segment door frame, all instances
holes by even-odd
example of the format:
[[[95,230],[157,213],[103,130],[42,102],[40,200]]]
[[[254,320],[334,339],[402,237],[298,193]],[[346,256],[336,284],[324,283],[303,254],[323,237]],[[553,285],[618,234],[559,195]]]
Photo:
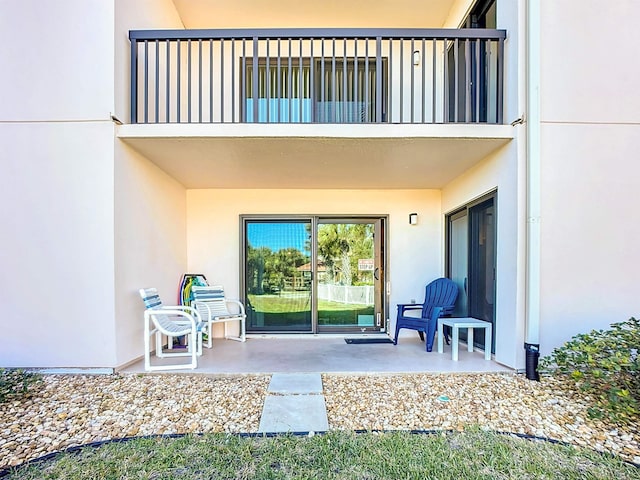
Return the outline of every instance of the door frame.
[[[450,278],[452,272],[451,219],[458,218],[462,214],[467,216],[467,273],[465,287],[468,287],[466,312],[464,316],[468,316],[471,304],[470,293],[472,289],[472,279],[476,272],[472,270],[473,266],[472,264],[475,257],[472,244],[474,231],[473,233],[472,211],[477,207],[488,201],[493,201],[494,214],[493,233],[494,238],[497,245],[497,203],[498,195],[497,188],[476,198],[460,207],[458,207],[445,214],[445,275]],[[495,354],[496,324],[496,305],[497,297],[496,292],[497,276],[497,247],[493,259],[493,270],[494,274],[493,279],[494,284],[493,295],[493,309],[491,323],[492,321],[493,330],[491,352]],[[461,337],[466,337],[466,332],[460,332]]]
[[[388,237],[389,215],[385,214],[240,214],[239,219],[239,254],[239,286],[240,300],[246,305],[247,299],[246,286],[246,253],[247,249],[246,224],[253,221],[266,222],[309,221],[311,225],[311,265],[312,281],[311,304],[311,331],[262,331],[254,333],[295,334],[356,333],[380,333],[388,331],[389,294],[388,283],[389,274]],[[381,238],[374,239],[375,257],[380,259],[380,273],[379,288],[375,293],[374,322],[377,322],[378,314],[380,319],[380,325],[373,328],[364,328],[342,329],[338,331],[334,329],[319,329],[318,324],[318,310],[317,287],[318,279],[316,262],[317,258],[317,231],[319,223],[348,223],[350,219],[361,223],[369,219],[373,223],[380,222]]]

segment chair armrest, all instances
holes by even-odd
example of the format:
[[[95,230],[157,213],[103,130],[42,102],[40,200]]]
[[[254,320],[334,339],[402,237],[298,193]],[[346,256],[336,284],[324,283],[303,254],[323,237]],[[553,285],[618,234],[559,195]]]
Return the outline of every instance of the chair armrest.
[[[243,304],[237,299],[225,299],[226,302],[229,303],[238,305],[239,310],[241,315],[245,316],[245,309]]]
[[[194,315],[180,308],[163,307],[161,308],[151,308],[144,311],[144,319],[148,322],[151,316],[157,315],[164,316],[166,320],[156,318],[153,322],[165,335],[175,336],[182,335],[193,332],[197,332],[197,323]],[[168,330],[168,324],[164,326],[163,322],[170,322],[173,324],[180,326],[189,326],[189,330],[175,331]],[[176,320],[169,318],[169,316],[180,317],[184,317],[184,320]]]
[[[402,315],[405,311],[417,310],[421,310],[424,306],[421,304],[397,304],[397,307],[398,315]]]
[[[168,310],[181,311],[195,317],[196,321],[199,322],[201,321],[199,312],[191,306],[167,306],[163,305],[163,306],[156,308],[156,310],[164,310],[162,311]],[[170,314],[174,314],[165,312],[163,313]]]

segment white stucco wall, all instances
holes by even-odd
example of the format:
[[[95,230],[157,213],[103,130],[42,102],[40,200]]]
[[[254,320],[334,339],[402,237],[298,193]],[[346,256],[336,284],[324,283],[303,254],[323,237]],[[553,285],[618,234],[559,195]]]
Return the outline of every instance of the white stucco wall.
[[[640,315],[637,274],[640,257],[637,241],[640,236],[640,212],[637,207],[637,180],[640,176],[637,154],[640,144],[640,100],[635,79],[640,76],[640,65],[637,61],[637,28],[635,20],[640,14],[640,3],[633,0],[620,0],[607,9],[595,0],[542,2],[542,63],[541,67],[542,145],[542,253],[541,262],[542,286],[541,352],[545,354],[574,335]]]
[[[518,276],[518,197],[517,182],[518,168],[517,145],[515,140],[449,184],[442,190],[442,204],[443,212],[450,212],[491,191],[497,190],[496,206],[497,222],[496,293],[495,360],[513,368],[521,368],[523,364],[523,337],[524,325],[520,309],[518,290],[523,288]]]
[[[186,270],[187,260],[186,243],[186,191],[183,186],[170,177],[151,162],[116,138],[115,159],[115,295],[116,366],[121,366],[143,355],[143,305],[137,290],[141,288],[156,287],[166,305],[175,305],[180,277]]]
[[[39,0],[3,0],[0,4],[0,43],[2,47],[0,57],[0,90],[3,94],[0,110],[0,121],[62,121],[108,119],[114,103],[113,78],[113,28],[114,16],[112,3],[101,0],[69,0],[50,2],[43,2]]]
[[[113,194],[113,126],[110,122],[48,123],[9,123],[0,125],[0,141],[3,151],[0,167],[0,221],[2,225],[0,241],[0,300],[3,310],[0,321],[4,343],[0,353],[0,367],[105,367],[113,365],[115,357],[114,323]]]
[[[110,2],[98,0],[69,0],[53,2],[7,0],[0,3],[0,42],[3,46],[0,58],[0,88],[4,93],[0,114],[0,143],[3,147],[0,165],[0,220],[3,226],[0,241],[0,299],[5,312],[0,318],[3,338],[16,340],[5,343],[0,353],[0,366],[18,367],[110,367],[115,362],[113,220],[113,123],[108,119],[113,103],[113,8]]]
[[[193,272],[204,273],[209,281],[222,284],[230,297],[239,297],[240,267],[240,229],[239,214],[316,214],[323,215],[376,214],[389,214],[388,239],[388,279],[391,283],[390,318],[395,319],[396,303],[408,303],[411,298],[420,300],[424,295],[424,285],[443,274],[442,239],[442,218],[440,212],[440,192],[436,190],[188,190],[187,195],[188,269]],[[419,224],[414,226],[408,224],[408,215],[412,212],[419,213]]]

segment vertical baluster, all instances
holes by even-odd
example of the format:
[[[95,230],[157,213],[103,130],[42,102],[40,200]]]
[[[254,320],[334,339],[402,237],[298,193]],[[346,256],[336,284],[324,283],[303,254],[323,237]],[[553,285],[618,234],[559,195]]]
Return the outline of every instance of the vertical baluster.
[[[347,123],[347,62],[347,40],[345,37],[343,40],[343,76],[342,103],[343,109],[342,107],[343,114],[342,119],[342,123]]]
[[[422,52],[421,56],[422,76],[422,95],[421,100],[422,122],[423,124],[426,123],[426,62],[425,39],[423,36],[422,41]]]
[[[465,41],[465,115],[464,122],[468,124],[471,120],[470,118],[471,116],[471,87],[471,75],[470,48],[469,41],[468,37]]]
[[[187,43],[188,51],[188,59],[187,64],[188,74],[187,78],[188,84],[187,90],[188,94],[188,123],[191,123],[192,98],[192,42],[189,38]]]
[[[199,57],[199,91],[198,95],[199,113],[199,123],[202,123],[202,39],[198,39]]]
[[[235,77],[235,47],[236,39],[231,39],[231,64],[230,68],[231,72],[231,82],[230,86],[231,92],[231,123],[236,123],[237,121],[235,113],[236,100]]]
[[[333,123],[337,123],[337,110],[336,77],[336,54],[335,43],[337,39],[333,38],[332,51],[332,100],[331,105],[332,103],[333,117]]]
[[[266,40],[266,101],[266,123],[270,123],[270,90],[271,86],[270,79],[270,40],[268,37]]]
[[[287,88],[288,110],[288,123],[292,123],[292,102],[293,98],[292,89],[292,38],[288,38],[288,69],[287,76],[288,82]]]
[[[496,124],[503,124],[503,114],[504,116],[503,107],[504,81],[504,39],[500,38],[498,41],[497,68],[497,87]]]
[[[459,92],[458,91],[459,75],[458,66],[459,62],[458,55],[459,43],[457,37],[454,42],[454,122],[457,123],[458,121]]]
[[[375,122],[380,123],[383,121],[382,108],[382,80],[383,76],[382,53],[382,39],[379,35],[376,39],[376,84],[375,91],[376,95],[375,102],[375,106],[376,110],[375,115]]]
[[[143,115],[145,124],[148,123],[148,92],[149,88],[148,81],[148,40],[144,40],[144,95],[143,93],[144,101],[144,113]]]
[[[180,93],[181,87],[181,81],[180,83],[181,75],[181,44],[180,39],[177,39],[177,69],[176,76],[177,80],[176,84],[177,96],[177,115],[176,122],[179,123],[181,122],[181,91]]]
[[[394,85],[393,76],[393,39],[389,37],[389,77],[391,80],[391,85]],[[390,87],[389,92],[389,109],[388,114],[390,123],[393,123],[393,103],[394,89]]]
[[[244,100],[240,108],[241,122],[248,122],[252,121],[254,117],[254,113],[255,109],[253,109],[250,113],[246,107],[246,99],[249,98],[249,92],[246,84],[247,80],[246,75],[247,71],[246,62],[246,48],[245,50],[246,43],[244,37],[242,40],[242,51],[241,68],[240,77],[241,83],[240,87],[241,93],[240,98]],[[258,101],[252,94],[253,100],[253,106]],[[253,62],[254,64],[257,60],[254,56]]]
[[[364,122],[371,123],[373,115],[373,102],[372,95],[369,89],[370,88],[369,81],[369,39],[365,37],[365,76],[363,98],[364,112],[365,110],[365,117]]]
[[[480,122],[480,97],[481,93],[480,88],[480,44],[481,40],[476,38],[475,43],[475,82],[474,88],[473,90],[475,94],[475,121],[476,123]]]
[[[281,40],[279,37],[277,40],[277,102],[278,107],[277,112],[277,122],[281,121],[282,104],[281,75],[282,75],[281,68]]]
[[[320,66],[321,70],[321,96],[320,100],[322,121],[323,123],[327,123],[327,111],[325,101],[325,40],[323,37],[321,45],[321,62]]]
[[[299,62],[298,85],[298,90],[299,112],[299,123],[303,122],[302,121],[302,115],[303,111],[302,107],[303,97],[302,99],[303,91],[302,87],[303,77],[302,73],[303,67],[302,53],[303,45],[303,40],[301,37],[299,40]]]
[[[155,123],[159,123],[159,87],[160,89],[159,80],[159,41],[157,38],[155,41]]]
[[[224,88],[225,83],[224,64],[224,38],[220,38],[220,72],[221,70],[220,79],[220,105],[221,123],[224,123],[224,111],[225,107]]]
[[[213,123],[213,111],[214,107],[213,96],[213,85],[214,81],[213,76],[213,63],[214,59],[213,54],[213,39],[209,38],[209,65],[210,69],[209,76],[209,89],[210,111],[210,123]]]
[[[444,74],[443,87],[443,91],[444,95],[443,100],[443,115],[444,113],[443,122],[448,124],[450,119],[448,110],[449,104],[448,100],[450,96],[449,87],[448,59],[448,54],[447,49],[448,39],[444,37],[443,42],[443,62],[444,66],[443,70]]]
[[[432,41],[432,96],[432,123],[436,123],[436,111],[437,95],[437,91],[436,87],[437,81],[436,69],[437,65],[437,54],[436,56],[437,48],[437,41],[435,36]]]
[[[357,51],[358,47],[358,41],[357,37],[354,41],[353,81],[353,109],[355,113],[353,120],[354,122],[358,122],[358,118],[357,116],[359,112],[358,103],[358,93],[357,91],[359,82],[358,69],[358,55]]]
[[[310,112],[310,122],[316,122],[315,109],[315,77],[314,79],[315,71],[314,48],[314,38],[310,38],[310,43],[310,85],[308,93],[309,94]]]
[[[415,66],[414,62],[415,48],[415,39],[411,37],[411,53],[410,64],[411,68],[410,77],[410,86],[411,90],[410,97],[410,123],[414,123],[415,119],[414,115],[415,105],[415,79],[414,81],[415,73]]]
[[[253,70],[252,74],[253,78],[253,93],[254,97],[253,120],[255,122],[260,122],[259,113],[259,107],[260,95],[259,86],[260,88],[259,79],[259,42],[258,37],[253,37]]]
[[[404,40],[402,37],[400,40],[400,123],[404,123],[404,81],[403,77],[404,65],[404,52],[403,54],[404,46]]]
[[[130,70],[131,74],[130,91],[130,120],[132,124],[138,123],[137,116],[137,104],[138,82],[137,67],[138,69],[138,45],[136,39],[130,39]]]
[[[170,123],[170,96],[171,66],[170,55],[171,47],[171,43],[168,38],[166,41],[166,103],[165,107],[166,111],[166,120],[165,118],[166,123]]]

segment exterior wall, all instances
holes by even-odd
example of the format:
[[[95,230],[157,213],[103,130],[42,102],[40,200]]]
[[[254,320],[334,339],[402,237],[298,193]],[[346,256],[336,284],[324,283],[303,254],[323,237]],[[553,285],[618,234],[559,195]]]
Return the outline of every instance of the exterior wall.
[[[637,273],[640,257],[637,240],[640,236],[640,214],[637,207],[637,180],[640,176],[640,166],[636,160],[640,142],[640,98],[637,94],[636,81],[640,73],[636,49],[637,30],[634,20],[640,13],[640,4],[633,0],[618,0],[613,8],[603,8],[602,3],[594,0],[568,0],[542,3],[541,19],[542,58],[541,73],[542,158],[541,321],[540,337],[542,354],[548,353],[575,334],[607,327],[611,323],[639,316]],[[603,41],[614,38],[614,43]]]
[[[517,146],[514,142],[489,157],[449,184],[442,192],[442,201],[443,213],[451,212],[485,193],[497,189],[496,209],[497,213],[496,301],[495,354],[496,361],[513,368],[520,368],[523,364],[523,341],[524,324],[520,319],[518,298],[519,280],[519,271],[517,267],[518,243],[518,192],[517,185],[518,165]]]
[[[143,355],[143,308],[138,292],[139,288],[156,287],[166,304],[174,304],[180,276],[185,272],[186,260],[185,188],[142,156],[116,138],[115,143],[115,321],[116,342],[114,366],[121,366]],[[114,0],[115,13],[114,30],[115,65],[114,70],[115,116],[124,123],[130,122],[130,45],[128,34],[130,29],[179,29],[184,28],[172,2],[168,0]]]
[[[5,72],[0,78],[0,90],[5,93],[0,110],[0,121],[82,121],[107,120],[114,103],[113,78],[113,7],[110,2],[99,0],[68,0],[52,2],[44,2],[37,0],[4,0],[0,6],[0,44],[4,45],[0,59],[0,71]]]
[[[113,365],[115,357],[114,322],[113,195],[113,125],[109,122],[42,122],[38,123],[8,123],[0,125],[0,142],[3,146],[3,160],[0,164],[0,220],[4,229],[0,241],[0,288],[3,310],[1,318],[3,338],[9,339],[0,350],[0,367],[108,367]]]
[[[186,270],[186,191],[184,187],[142,156],[120,141],[116,139],[115,156],[115,297],[116,365],[121,366],[143,355],[143,306],[138,292],[139,288],[156,287],[166,304],[175,304],[180,277]]]
[[[240,267],[240,236],[239,215],[244,214],[385,214],[389,214],[388,239],[388,256],[390,261],[387,280],[391,282],[391,291],[389,317],[395,320],[396,303],[407,303],[411,298],[420,299],[424,296],[424,285],[443,274],[442,222],[440,212],[440,192],[436,190],[188,190],[187,195],[188,269],[193,272],[204,273],[209,281],[223,284],[230,297],[239,297]],[[415,227],[408,224],[408,215],[412,212],[419,213],[419,223]]]
[[[130,53],[129,30],[152,29],[180,29],[184,28],[171,0],[114,0],[115,5],[115,114],[123,123],[128,123],[130,118]]]
[[[0,218],[4,232],[0,239],[0,290],[4,312],[1,318],[3,338],[14,339],[4,345],[0,354],[0,367],[108,367],[115,363],[114,317],[113,194],[113,123],[108,119],[113,103],[113,9],[109,2],[97,0],[70,0],[51,2],[11,0],[0,4],[0,42],[7,47],[0,56],[0,70],[9,74],[0,76],[0,89],[5,93],[0,111],[0,143],[4,148],[0,165]]]

